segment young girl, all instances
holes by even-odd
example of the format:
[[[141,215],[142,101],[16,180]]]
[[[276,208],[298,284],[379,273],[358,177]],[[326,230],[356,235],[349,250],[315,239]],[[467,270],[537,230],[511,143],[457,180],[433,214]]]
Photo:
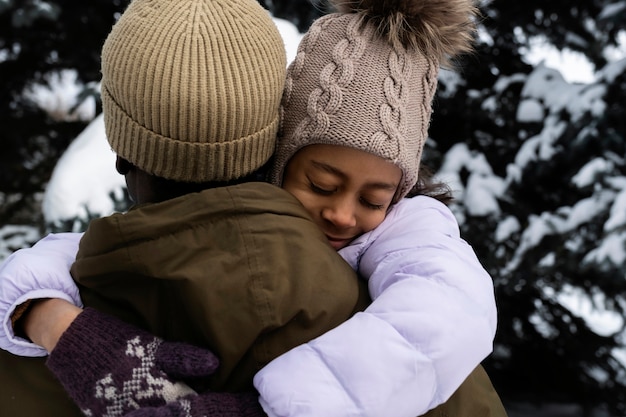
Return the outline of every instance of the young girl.
[[[328,15],[315,22],[301,43],[298,56],[288,71],[283,104],[282,132],[272,179],[298,198],[333,246],[367,282],[373,302],[366,309],[332,331],[290,351],[270,363],[255,376],[255,384],[265,411],[271,416],[358,416],[416,416],[446,401],[490,350],[497,323],[491,280],[469,247],[460,237],[455,218],[443,204],[426,196],[406,198],[415,186],[419,195],[419,160],[426,135],[439,64],[444,63],[447,56],[468,50],[475,10],[470,2],[360,2],[344,3],[339,13]],[[73,282],[65,270],[74,258],[78,236],[56,236],[33,247],[43,253],[63,245],[49,240],[66,239],[61,270],[60,288],[26,291],[10,303],[4,320],[3,348],[22,354],[42,354],[42,349],[14,336],[9,324],[12,312],[27,299],[55,297]],[[4,265],[27,261],[28,251],[20,251]],[[80,306],[78,292],[74,289],[63,297]]]
[[[288,68],[282,107],[282,121],[272,180],[296,196],[341,255],[367,280],[372,304],[339,327],[275,359],[254,377],[265,411],[272,416],[416,416],[446,401],[469,373],[491,349],[496,322],[491,279],[479,278],[484,272],[459,236],[457,223],[445,205],[424,196],[405,198],[418,183],[419,163],[427,132],[440,64],[447,64],[447,58],[469,50],[475,10],[470,1],[406,1],[388,2],[372,1],[335,2],[340,12],[319,18],[303,38],[294,61]]]

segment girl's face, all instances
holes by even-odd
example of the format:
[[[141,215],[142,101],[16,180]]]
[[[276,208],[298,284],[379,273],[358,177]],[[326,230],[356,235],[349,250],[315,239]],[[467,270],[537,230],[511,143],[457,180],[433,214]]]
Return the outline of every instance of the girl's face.
[[[308,146],[298,151],[287,165],[283,180],[283,187],[300,201],[326,236],[333,247],[337,250],[345,246],[358,236],[375,228],[383,221],[390,206],[402,177],[400,168],[378,156],[356,149],[335,145],[316,145]]]

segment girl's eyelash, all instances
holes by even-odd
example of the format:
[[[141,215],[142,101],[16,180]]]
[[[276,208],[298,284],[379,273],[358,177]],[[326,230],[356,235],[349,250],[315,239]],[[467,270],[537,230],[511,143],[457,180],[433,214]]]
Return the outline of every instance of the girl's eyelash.
[[[383,210],[385,207],[385,205],[381,204],[375,204],[371,203],[364,199],[361,199],[362,204],[371,209],[379,210]]]
[[[312,191],[318,194],[326,196],[331,195],[336,190],[329,190],[322,188],[318,186],[312,181],[308,178],[309,187]],[[371,203],[362,197],[359,202],[369,209],[376,210],[384,210],[386,205],[382,204],[375,204]]]
[[[313,191],[320,194],[324,195],[328,195],[332,194],[333,191],[324,189],[318,186],[311,181],[309,179],[309,186],[311,189]]]

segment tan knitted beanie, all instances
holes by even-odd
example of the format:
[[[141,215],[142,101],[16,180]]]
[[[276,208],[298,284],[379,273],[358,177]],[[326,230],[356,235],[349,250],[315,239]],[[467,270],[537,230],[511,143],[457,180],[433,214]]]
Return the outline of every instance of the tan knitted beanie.
[[[228,181],[250,174],[262,166],[274,153],[280,102],[283,88],[286,57],[282,38],[270,16],[255,0],[133,0],[109,34],[102,51],[102,98],[106,133],[112,149],[119,155],[146,172],[171,180],[190,182]]]
[[[335,144],[363,150],[386,159],[401,168],[404,175],[396,198],[404,197],[417,182],[420,158],[428,133],[433,97],[436,89],[439,65],[449,63],[448,59],[457,54],[470,51],[475,27],[473,20],[477,12],[473,0],[335,0],[338,13],[329,14],[315,21],[299,45],[297,56],[288,69],[282,105],[282,119],[272,181],[280,186],[286,164],[300,148],[313,144]]]

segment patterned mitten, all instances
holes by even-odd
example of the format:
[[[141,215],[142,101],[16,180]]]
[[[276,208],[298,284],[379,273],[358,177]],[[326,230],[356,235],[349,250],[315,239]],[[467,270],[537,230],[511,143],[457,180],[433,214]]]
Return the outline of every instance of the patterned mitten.
[[[219,361],[210,351],[187,344],[167,342],[133,326],[91,308],[86,308],[63,334],[47,361],[48,368],[54,373],[70,396],[87,416],[120,416],[142,407],[158,407],[195,392],[181,380],[197,380],[211,376],[219,366]]]
[[[200,394],[193,394],[175,401],[164,406],[138,409],[127,414],[123,417],[202,417],[206,416],[215,417],[267,417],[258,401],[258,395],[256,391],[248,391],[250,392],[235,393],[207,392]]]

